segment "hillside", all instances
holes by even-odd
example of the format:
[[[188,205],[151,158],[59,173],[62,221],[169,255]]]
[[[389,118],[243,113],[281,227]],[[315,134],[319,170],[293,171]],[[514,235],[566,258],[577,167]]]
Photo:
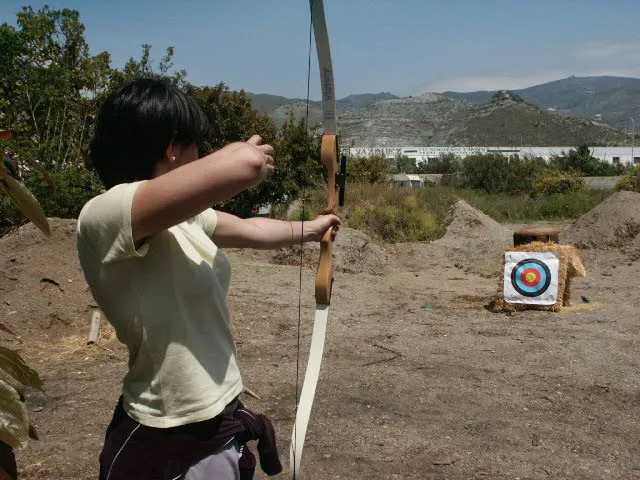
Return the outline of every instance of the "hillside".
[[[591,145],[612,145],[625,143],[624,133],[608,127],[585,119],[569,118],[544,112],[533,106],[508,100],[499,103],[479,104],[432,93],[410,98],[380,101],[361,109],[341,113],[340,126],[343,144],[350,145],[403,146],[409,145],[468,146],[519,145],[537,146],[554,145],[578,145],[584,143]]]
[[[553,113],[567,116],[588,118],[600,121],[620,130],[631,129],[631,123],[628,117],[640,118],[640,79],[632,78],[607,76],[589,77],[571,77],[514,91],[526,101],[532,103],[545,110],[550,108]],[[488,102],[497,91],[477,91],[464,93],[456,92],[444,92],[449,97],[467,100],[480,103]]]
[[[624,145],[630,142],[623,132],[599,121],[556,114],[568,112],[569,107],[552,112],[537,108],[535,99],[544,97],[546,102],[565,105],[575,103],[580,94],[572,90],[572,84],[565,81],[559,81],[528,89],[529,97],[522,90],[517,93],[528,103],[521,103],[508,99],[498,102],[477,103],[490,98],[494,92],[475,92],[467,94],[447,94],[429,93],[414,97],[400,98],[388,93],[353,95],[337,101],[342,145],[409,146],[475,146],[520,145],[532,146],[589,144],[593,146]],[[250,95],[255,108],[268,114],[278,125],[282,125],[292,111],[296,118],[305,118],[307,111],[307,101],[269,95]],[[320,125],[322,117],[322,106],[320,102],[310,102],[308,108],[308,122],[311,127]],[[631,105],[640,100],[640,89],[634,97],[626,102]],[[552,94],[550,84],[556,88]]]
[[[247,93],[252,102],[252,106],[257,110],[268,114],[279,127],[288,119],[290,111],[294,113],[295,118],[304,118],[307,114],[307,103],[305,99],[289,99],[285,97],[267,94],[257,94]],[[360,94],[347,96],[342,99],[337,100],[336,105],[339,111],[349,111],[364,108],[380,100],[397,99],[398,97],[386,92],[375,94]],[[308,119],[309,125],[316,125],[322,122],[322,103],[318,101],[310,101],[308,107]]]

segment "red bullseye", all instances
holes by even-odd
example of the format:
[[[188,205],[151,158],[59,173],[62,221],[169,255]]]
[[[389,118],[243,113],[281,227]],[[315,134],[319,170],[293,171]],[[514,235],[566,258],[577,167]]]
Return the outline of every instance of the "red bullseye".
[[[534,287],[538,285],[541,281],[541,277],[540,273],[537,269],[533,268],[528,268],[521,274],[521,280],[523,284],[529,287]]]

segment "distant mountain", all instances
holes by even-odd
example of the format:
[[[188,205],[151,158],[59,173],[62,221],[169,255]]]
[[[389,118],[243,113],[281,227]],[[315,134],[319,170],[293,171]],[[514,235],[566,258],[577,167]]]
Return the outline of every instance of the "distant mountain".
[[[307,109],[307,103],[305,99],[289,99],[285,97],[267,94],[259,94],[247,93],[252,102],[252,106],[257,110],[268,114],[278,125],[282,125],[288,117],[290,111],[293,111],[295,118],[305,118]],[[336,106],[338,110],[346,111],[364,108],[380,100],[397,99],[398,97],[387,92],[375,94],[361,94],[351,95],[336,101]],[[316,125],[322,121],[322,103],[319,101],[309,101],[309,116],[308,120],[310,125]]]
[[[430,93],[415,97],[380,101],[358,110],[340,112],[339,123],[342,145],[350,146],[508,146],[580,145],[584,143],[593,146],[623,144],[628,142],[623,132],[587,119],[565,117],[549,113],[527,103],[516,101],[508,97],[498,102],[480,104],[439,94]]]
[[[337,109],[347,110],[361,108],[362,108],[381,100],[399,99],[396,96],[388,92],[382,92],[384,93],[372,94],[365,94],[351,95],[337,101]]]
[[[557,114],[575,117],[582,117],[602,122],[618,129],[631,129],[631,122],[628,117],[640,118],[640,79],[632,78],[608,76],[588,77],[577,77],[573,76],[567,78],[523,89],[513,91],[525,100],[541,108]],[[480,103],[489,102],[496,91],[479,91],[466,93],[454,92],[444,92],[449,97],[468,100]]]
[[[622,131],[629,116],[640,119],[640,80],[616,77],[570,78],[515,91],[524,101],[506,94],[497,101],[490,101],[496,92],[446,93],[430,93],[413,97],[399,98],[389,93],[352,95],[337,101],[340,141],[343,146],[535,146],[587,144],[593,146],[628,145],[631,138]],[[307,116],[310,129],[322,123],[322,102],[310,102],[307,108],[306,100],[263,94],[248,94],[255,108],[266,113],[279,125],[283,125],[291,111],[298,120]],[[640,134],[640,121],[635,131]]]
[[[284,106],[306,101],[303,99],[291,99],[281,96],[266,94],[255,94],[246,92],[247,96],[250,98],[253,108],[261,112],[269,114],[278,108]]]

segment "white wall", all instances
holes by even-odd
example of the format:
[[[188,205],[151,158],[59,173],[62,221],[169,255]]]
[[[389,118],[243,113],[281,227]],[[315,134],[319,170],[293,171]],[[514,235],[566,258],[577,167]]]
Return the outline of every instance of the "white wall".
[[[426,161],[430,158],[437,158],[443,154],[453,154],[460,157],[464,157],[474,154],[499,152],[505,155],[535,156],[544,158],[548,160],[552,155],[557,155],[575,148],[570,146],[528,147],[519,147],[498,146],[494,147],[374,147],[354,147],[348,149],[351,157],[361,158],[376,155],[382,155],[391,159],[398,155],[403,155],[416,160],[419,163]],[[632,163],[632,147],[625,147],[616,146],[612,147],[591,147],[592,155],[601,160],[611,163],[617,161],[623,164]],[[640,146],[633,148],[633,154],[636,163],[640,163]]]

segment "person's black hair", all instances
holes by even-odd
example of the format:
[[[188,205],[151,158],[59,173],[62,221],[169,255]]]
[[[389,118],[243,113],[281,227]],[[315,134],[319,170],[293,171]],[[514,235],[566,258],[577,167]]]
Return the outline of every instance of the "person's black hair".
[[[90,159],[107,190],[117,184],[149,179],[152,177],[154,166],[163,158],[170,143],[185,146],[204,140],[210,133],[211,125],[197,101],[163,79],[138,79],[122,86],[105,101],[98,114],[90,149]]]

